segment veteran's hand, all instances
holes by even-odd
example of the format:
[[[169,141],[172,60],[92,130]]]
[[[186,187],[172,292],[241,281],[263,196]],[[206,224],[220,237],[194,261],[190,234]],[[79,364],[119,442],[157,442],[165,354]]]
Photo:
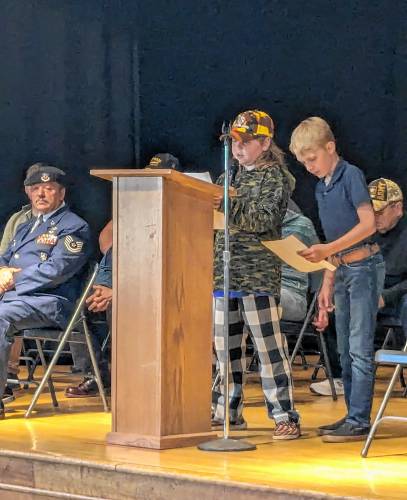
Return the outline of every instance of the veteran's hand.
[[[19,268],[9,267],[5,267],[0,269],[0,287],[5,291],[12,289],[14,286],[14,274],[22,270]]]
[[[112,299],[112,289],[103,285],[93,285],[94,292],[85,300],[88,305],[89,311],[96,312],[100,312],[105,311],[111,303]]]

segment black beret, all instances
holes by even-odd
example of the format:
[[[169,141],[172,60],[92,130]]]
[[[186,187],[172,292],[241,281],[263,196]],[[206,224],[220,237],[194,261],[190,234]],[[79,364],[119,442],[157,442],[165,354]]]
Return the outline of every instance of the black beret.
[[[50,182],[56,182],[64,187],[65,183],[65,172],[58,168],[53,166],[42,164],[38,164],[38,168],[32,171],[28,171],[27,176],[24,182],[24,186],[31,186],[35,184]]]

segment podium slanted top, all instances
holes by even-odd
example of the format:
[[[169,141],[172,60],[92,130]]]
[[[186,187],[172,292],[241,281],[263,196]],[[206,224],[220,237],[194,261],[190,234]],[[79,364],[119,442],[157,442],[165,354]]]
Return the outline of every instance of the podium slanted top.
[[[222,193],[222,186],[221,186],[191,177],[172,169],[152,169],[148,168],[138,169],[90,169],[90,175],[107,180],[111,180],[118,177],[163,177],[169,181],[177,183],[185,187],[187,187],[209,194],[218,194]]]

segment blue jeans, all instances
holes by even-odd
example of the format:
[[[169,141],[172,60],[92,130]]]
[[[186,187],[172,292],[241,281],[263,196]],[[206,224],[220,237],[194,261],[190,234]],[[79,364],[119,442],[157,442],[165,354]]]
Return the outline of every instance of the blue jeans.
[[[374,385],[374,338],[379,297],[383,287],[385,268],[382,257],[380,253],[354,263],[341,265],[337,269],[335,279],[335,312],[338,348],[341,362],[345,396],[345,400],[347,407],[347,421],[357,426],[369,427]]]

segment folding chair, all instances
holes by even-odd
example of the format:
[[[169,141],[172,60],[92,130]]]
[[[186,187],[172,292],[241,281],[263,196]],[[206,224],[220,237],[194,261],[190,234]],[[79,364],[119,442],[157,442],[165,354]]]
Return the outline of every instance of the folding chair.
[[[85,301],[90,292],[96,277],[98,270],[98,265],[96,264],[91,275],[86,284],[82,293],[77,302],[76,306],[65,330],[46,328],[23,330],[20,334],[25,339],[35,340],[41,362],[45,370],[45,372],[34,394],[28,409],[25,414],[26,419],[30,416],[46,384],[48,384],[54,408],[58,406],[54,387],[51,376],[54,368],[57,363],[66,343],[69,342],[76,342],[86,344],[89,352],[95,376],[96,381],[105,411],[108,412],[108,407],[105,393],[94,351],[91,338],[84,311]],[[42,343],[46,341],[52,341],[57,343],[57,347],[47,367]]]
[[[383,416],[385,410],[396,382],[403,367],[407,367],[407,342],[402,351],[388,350],[380,350],[376,352],[375,358],[377,365],[387,365],[396,366],[384,396],[378,412],[369,433],[365,444],[361,454],[362,458],[366,458],[371,444],[379,424],[386,420],[391,421],[403,421],[407,422],[407,417],[395,416]]]
[[[379,310],[377,321],[377,328],[383,327],[386,331],[386,332],[381,348],[382,350],[389,349],[390,344],[393,349],[399,349],[402,347],[404,340],[404,333],[400,319],[398,317],[390,315],[381,315]],[[400,383],[404,390],[403,396],[406,397],[407,395],[407,388],[402,369],[399,372]]]
[[[314,372],[312,376],[313,381],[316,377],[317,373],[320,368],[324,370],[330,386],[333,400],[337,401],[337,396],[333,378],[324,334],[316,331],[311,322],[312,317],[316,309],[317,300],[322,278],[321,273],[310,273],[309,278],[309,295],[310,299],[306,315],[303,322],[286,321],[284,320],[280,322],[280,327],[286,336],[293,335],[297,337],[291,356],[290,361],[291,367],[293,364],[297,355],[301,355],[302,365],[306,368],[310,366],[314,366]],[[305,335],[316,339],[320,349],[312,351],[312,354],[319,354],[319,360],[315,363],[311,364],[306,361],[304,350],[302,345]]]

